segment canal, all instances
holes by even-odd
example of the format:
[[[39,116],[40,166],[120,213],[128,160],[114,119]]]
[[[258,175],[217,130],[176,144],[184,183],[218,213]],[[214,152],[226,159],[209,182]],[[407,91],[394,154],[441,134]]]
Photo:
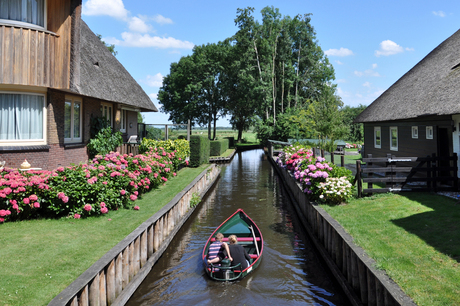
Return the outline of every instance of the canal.
[[[261,149],[237,153],[230,164],[223,166],[221,177],[191,217],[178,233],[166,251],[130,299],[127,305],[285,305],[349,305],[344,295],[320,259],[312,244],[300,226],[291,207],[288,196],[280,185],[279,178]],[[262,232],[264,239],[264,251],[261,264],[255,271],[242,280],[231,283],[214,282],[205,274],[200,256],[205,242],[214,229],[239,208],[242,208],[256,223]]]

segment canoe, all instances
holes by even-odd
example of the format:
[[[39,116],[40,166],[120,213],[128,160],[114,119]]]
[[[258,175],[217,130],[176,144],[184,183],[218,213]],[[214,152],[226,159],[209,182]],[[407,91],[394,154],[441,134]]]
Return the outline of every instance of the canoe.
[[[208,276],[212,279],[218,281],[232,281],[241,279],[256,269],[260,264],[263,251],[263,238],[259,229],[252,219],[241,209],[239,209],[220,225],[211,235],[204,246],[202,254],[202,258],[205,270]],[[212,264],[208,265],[207,260],[208,251],[211,243],[215,241],[215,235],[220,232],[224,235],[223,241],[228,243],[228,237],[231,235],[236,235],[238,239],[238,244],[242,245],[251,258],[249,265],[246,269],[242,270],[241,265],[231,266],[230,260],[226,259],[222,260],[219,264]]]

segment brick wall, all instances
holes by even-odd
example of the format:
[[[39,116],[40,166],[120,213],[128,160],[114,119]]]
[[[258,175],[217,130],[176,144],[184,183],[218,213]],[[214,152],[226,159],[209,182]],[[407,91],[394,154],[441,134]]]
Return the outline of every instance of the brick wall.
[[[6,161],[6,167],[11,168],[19,168],[26,158],[33,168],[41,168],[45,170],[53,170],[60,166],[68,166],[72,163],[77,164],[81,162],[86,162],[88,159],[86,144],[89,140],[90,136],[90,124],[91,116],[100,116],[100,100],[92,98],[83,98],[83,115],[82,128],[83,144],[67,145],[64,144],[64,114],[65,110],[64,105],[65,97],[65,93],[55,90],[48,90],[47,99],[47,148],[42,147],[32,150],[0,150],[0,161]]]

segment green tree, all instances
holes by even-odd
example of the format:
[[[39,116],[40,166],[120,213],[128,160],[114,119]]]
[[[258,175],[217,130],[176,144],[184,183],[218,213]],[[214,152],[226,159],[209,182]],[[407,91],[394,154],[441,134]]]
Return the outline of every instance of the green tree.
[[[108,49],[115,57],[118,53],[118,51],[115,51],[115,45],[113,44],[109,44],[102,40],[102,35],[98,34],[95,35],[99,38],[99,39]]]
[[[347,139],[354,142],[364,142],[364,131],[362,123],[354,123],[355,118],[367,107],[361,104],[356,107],[346,106],[341,109],[344,124],[349,127],[349,135]]]

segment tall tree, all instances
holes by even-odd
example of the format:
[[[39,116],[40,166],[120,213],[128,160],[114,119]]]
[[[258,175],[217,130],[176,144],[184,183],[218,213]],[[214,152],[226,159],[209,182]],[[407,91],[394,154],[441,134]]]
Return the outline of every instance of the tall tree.
[[[356,107],[346,106],[341,109],[344,124],[349,127],[349,135],[347,139],[354,142],[364,142],[364,138],[363,123],[354,123],[354,119],[367,107],[361,104]]]

